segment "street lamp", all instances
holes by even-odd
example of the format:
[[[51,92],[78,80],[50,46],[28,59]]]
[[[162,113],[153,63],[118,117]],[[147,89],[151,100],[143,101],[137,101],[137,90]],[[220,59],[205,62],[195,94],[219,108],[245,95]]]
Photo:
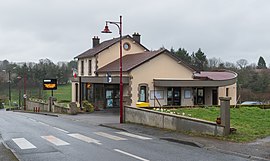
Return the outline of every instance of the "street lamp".
[[[120,62],[119,66],[120,70],[120,103],[119,101],[120,107],[120,123],[123,123],[123,90],[122,73],[122,16],[120,16],[120,20],[119,22],[107,21],[106,20],[106,24],[104,30],[103,29],[102,33],[111,33],[111,31],[109,29],[108,24],[113,24],[117,26],[119,30],[120,40]]]
[[[8,87],[9,91],[8,89],[9,95],[8,93],[9,97],[9,108],[11,105],[11,84],[10,86],[11,81],[10,77],[11,71],[10,70],[6,71],[7,70],[1,70],[4,72],[8,73]]]
[[[19,76],[16,78],[18,79],[19,87],[19,110],[21,107],[21,77]]]
[[[26,88],[27,82],[26,83],[27,79],[27,77],[26,79],[27,74],[24,70],[24,82],[23,80],[24,86],[24,93],[23,97],[24,101],[24,105],[22,106],[24,106],[24,110],[26,110],[26,102],[27,96],[27,92]]]

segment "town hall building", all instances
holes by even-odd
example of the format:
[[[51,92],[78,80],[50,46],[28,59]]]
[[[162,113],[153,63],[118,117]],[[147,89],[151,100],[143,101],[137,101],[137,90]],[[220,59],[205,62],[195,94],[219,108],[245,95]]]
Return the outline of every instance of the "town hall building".
[[[184,106],[207,105],[220,105],[218,97],[231,97],[231,104],[237,104],[237,73],[230,71],[200,71],[196,70],[192,67],[173,55],[167,50],[163,48],[153,51],[148,50],[140,41],[141,37],[137,32],[131,36],[127,35],[122,37],[123,63],[123,104],[135,107],[137,102],[145,102],[149,103],[151,107],[168,106]],[[119,54],[120,38],[115,38],[101,42],[97,36],[92,39],[94,45],[89,49],[75,57],[78,62],[78,77],[72,79],[72,101],[80,104],[82,100],[87,100],[96,107],[102,109],[119,107],[119,74]]]

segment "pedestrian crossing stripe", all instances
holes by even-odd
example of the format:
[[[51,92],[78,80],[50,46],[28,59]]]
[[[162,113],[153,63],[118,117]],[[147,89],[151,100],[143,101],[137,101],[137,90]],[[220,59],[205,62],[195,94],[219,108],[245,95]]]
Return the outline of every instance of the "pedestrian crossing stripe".
[[[117,136],[102,132],[96,132],[94,133],[100,136],[101,136],[114,140],[119,141],[124,140],[128,140],[125,138],[119,137]]]
[[[70,144],[62,140],[51,135],[47,136],[42,136],[40,137],[52,143],[57,146],[69,145]]]
[[[37,147],[35,146],[28,141],[24,138],[14,138],[16,139],[12,139],[20,148],[24,150],[27,149],[33,149]]]
[[[100,145],[102,144],[99,142],[99,141],[89,137],[76,133],[74,134],[67,134],[72,137],[80,140],[88,143],[94,143]]]
[[[139,139],[144,140],[151,140],[152,138],[142,136],[130,133],[126,132],[115,132],[115,133],[127,136]]]
[[[23,150],[26,149],[32,149],[37,148],[37,147],[24,138],[16,138],[12,139],[17,145],[18,146]],[[82,141],[89,143],[93,143],[98,145],[102,145],[102,143],[100,143],[100,141],[78,133],[74,133],[70,134],[66,134],[69,136]],[[54,136],[50,135],[48,136],[41,136],[41,138],[42,138],[57,146],[70,145],[70,143],[64,141]],[[119,141],[124,140],[128,140],[128,139],[114,135],[109,134],[104,132],[94,132],[94,134],[104,137],[114,140]],[[143,140],[151,140],[152,138],[142,136],[126,132],[114,132],[118,134]]]

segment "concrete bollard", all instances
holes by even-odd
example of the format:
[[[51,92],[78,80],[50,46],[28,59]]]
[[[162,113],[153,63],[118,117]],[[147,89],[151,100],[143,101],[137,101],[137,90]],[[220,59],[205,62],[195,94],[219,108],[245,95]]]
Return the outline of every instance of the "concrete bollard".
[[[220,111],[221,125],[224,126],[224,136],[226,136],[230,134],[230,103],[231,97],[219,97],[221,103],[220,104]]]

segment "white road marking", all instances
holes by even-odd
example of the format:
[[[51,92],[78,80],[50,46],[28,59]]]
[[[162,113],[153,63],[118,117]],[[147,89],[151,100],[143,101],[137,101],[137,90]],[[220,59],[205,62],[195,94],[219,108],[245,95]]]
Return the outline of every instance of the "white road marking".
[[[143,140],[151,140],[152,138],[142,136],[133,134],[126,132],[117,132],[115,133],[119,134],[131,137]]]
[[[96,135],[97,133],[97,135],[105,137],[110,139],[119,141],[122,140],[128,140],[125,138],[119,137],[117,136],[102,132],[95,132]]]
[[[37,122],[37,121],[31,118],[27,118],[32,121]]]
[[[148,160],[143,158],[132,154],[130,153],[128,153],[124,151],[118,149],[114,149],[114,151],[121,153],[126,155],[137,159],[143,161],[150,161]]]
[[[33,149],[37,147],[35,146],[28,141],[24,138],[14,138],[16,139],[11,139],[22,149]]]
[[[52,127],[55,129],[61,131],[65,133],[70,133],[68,131],[61,129],[62,128]]]
[[[97,140],[91,138],[80,134],[74,133],[76,134],[67,134],[72,137],[73,137],[82,141],[84,141],[88,143],[94,143],[100,145],[102,144]]]
[[[39,121],[37,122],[46,126],[51,126],[47,124]]]
[[[52,143],[57,146],[68,145],[70,144],[62,140],[51,135],[48,136],[41,136],[42,138]]]

